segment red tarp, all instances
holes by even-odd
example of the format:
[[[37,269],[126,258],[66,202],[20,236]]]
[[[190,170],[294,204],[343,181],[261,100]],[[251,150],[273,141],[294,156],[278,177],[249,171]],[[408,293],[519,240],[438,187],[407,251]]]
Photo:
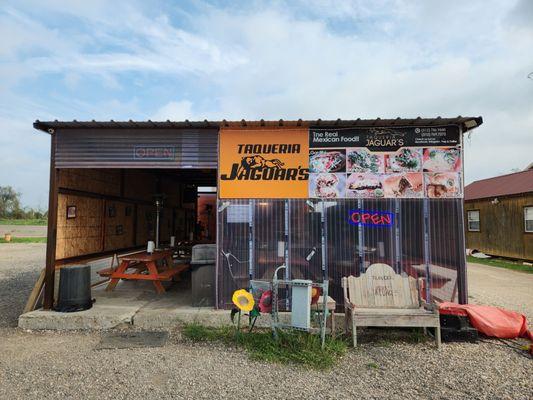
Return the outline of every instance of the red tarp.
[[[510,339],[519,337],[526,338],[533,341],[533,333],[528,328],[527,318],[522,314],[512,311],[490,306],[469,304],[465,305],[449,302],[444,302],[439,304],[439,310],[441,314],[461,315],[468,316],[473,327],[486,336],[506,339]]]

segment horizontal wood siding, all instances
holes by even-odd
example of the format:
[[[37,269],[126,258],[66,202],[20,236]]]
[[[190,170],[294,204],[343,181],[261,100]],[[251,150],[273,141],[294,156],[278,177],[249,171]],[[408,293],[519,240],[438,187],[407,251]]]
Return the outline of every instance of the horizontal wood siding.
[[[490,255],[529,260],[533,260],[533,233],[525,233],[524,226],[524,207],[533,205],[533,193],[520,196],[508,197],[498,197],[498,204],[492,204],[493,198],[469,201],[465,202],[465,216],[466,246],[470,249],[476,249]],[[468,232],[467,212],[471,210],[480,210],[480,232]]]

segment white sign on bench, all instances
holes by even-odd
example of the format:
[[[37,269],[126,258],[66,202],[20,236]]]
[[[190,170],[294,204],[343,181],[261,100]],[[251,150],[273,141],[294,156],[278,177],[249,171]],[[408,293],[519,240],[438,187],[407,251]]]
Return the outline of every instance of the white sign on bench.
[[[420,295],[420,283],[414,277],[398,275],[388,264],[373,264],[359,277],[350,276],[342,278],[342,286],[344,291],[345,313],[345,327],[348,332],[350,318],[352,323],[352,333],[354,348],[357,343],[357,326],[420,327],[435,327],[437,346],[440,347],[440,324],[438,310],[436,305],[424,302]]]

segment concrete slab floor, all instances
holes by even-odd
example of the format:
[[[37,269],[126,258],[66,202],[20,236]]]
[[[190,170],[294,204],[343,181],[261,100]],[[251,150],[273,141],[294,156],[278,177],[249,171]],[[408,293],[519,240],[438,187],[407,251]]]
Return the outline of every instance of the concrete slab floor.
[[[152,283],[145,281],[122,281],[112,292],[105,292],[106,284],[93,288],[92,295],[95,301],[91,309],[79,312],[66,313],[38,310],[21,315],[18,324],[20,328],[28,330],[107,330],[126,325],[144,330],[168,329],[188,323],[196,322],[208,326],[224,326],[231,325],[230,314],[229,310],[216,310],[211,307],[191,307],[190,283],[186,281],[176,283],[167,289],[166,293],[158,295],[155,291]],[[271,320],[269,315],[263,315],[257,320],[256,327],[270,327]],[[343,326],[343,315],[336,314],[336,321],[337,327]],[[289,314],[282,313],[281,318],[285,323],[289,323]]]
[[[121,281],[117,287],[111,292],[105,291],[106,283],[92,289],[92,296],[95,300],[92,308],[84,311],[68,313],[38,310],[21,315],[18,324],[20,328],[31,330],[104,330],[111,329],[124,324],[135,326],[145,329],[168,328],[187,322],[193,321],[196,314],[206,315],[223,313],[226,318],[228,314],[224,312],[218,312],[211,308],[191,308],[191,293],[188,281],[178,282],[173,285],[163,294],[156,294],[152,282],[142,281]]]

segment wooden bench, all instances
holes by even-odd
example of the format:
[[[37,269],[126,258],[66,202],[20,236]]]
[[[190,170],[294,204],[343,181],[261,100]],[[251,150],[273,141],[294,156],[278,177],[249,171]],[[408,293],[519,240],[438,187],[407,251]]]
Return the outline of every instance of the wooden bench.
[[[348,334],[350,319],[352,326],[352,335],[354,348],[357,344],[357,326],[388,327],[423,327],[425,333],[427,327],[435,328],[436,347],[440,348],[440,323],[437,305],[424,302],[420,294],[421,283],[413,277],[398,275],[388,264],[373,264],[359,277],[350,276],[342,278],[342,285],[344,293],[345,315],[345,329]]]

